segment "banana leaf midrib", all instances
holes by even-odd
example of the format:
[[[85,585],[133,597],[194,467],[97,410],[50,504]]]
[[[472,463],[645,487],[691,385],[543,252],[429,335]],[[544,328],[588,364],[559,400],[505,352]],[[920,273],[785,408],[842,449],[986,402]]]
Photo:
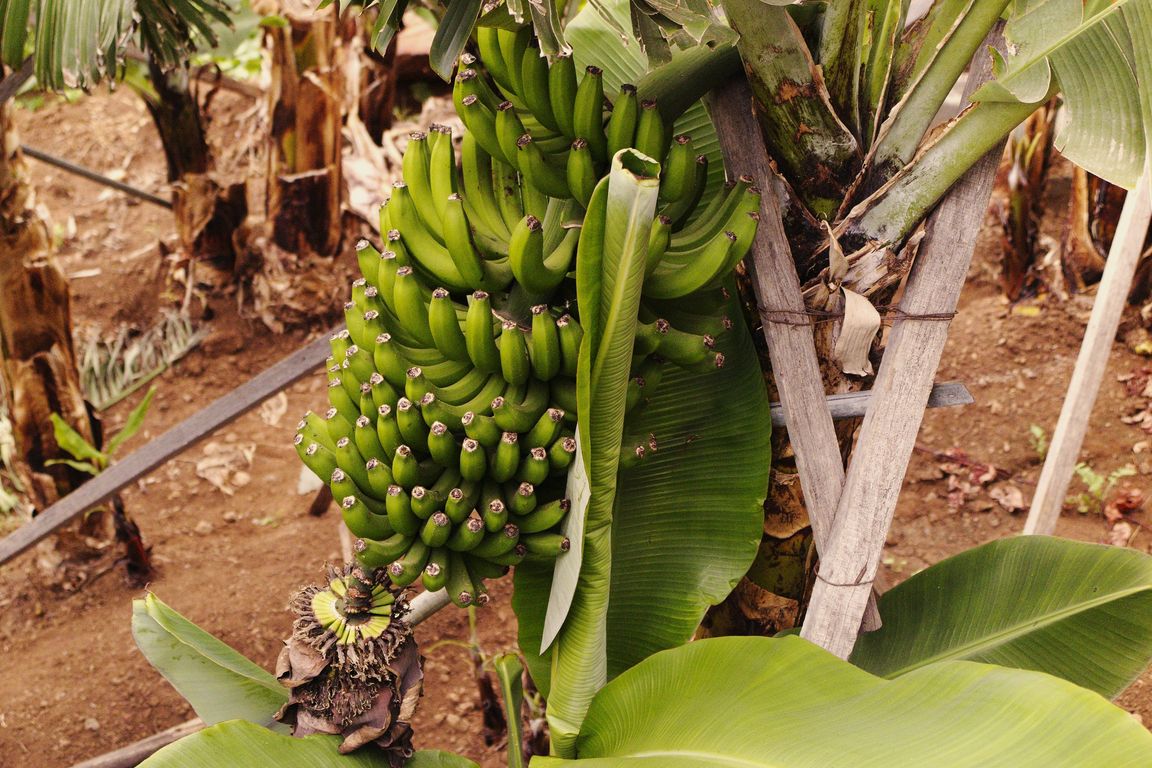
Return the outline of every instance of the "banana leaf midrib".
[[[884,672],[883,677],[890,679],[938,662],[960,659],[970,659],[983,650],[994,650],[1005,645],[1008,641],[1034,633],[1039,630],[1059,623],[1063,620],[1124,599],[1152,589],[1148,584],[1109,593],[1102,597],[1082,602],[1048,614],[1039,620],[1019,621],[1002,630],[991,635],[982,636],[979,640],[949,647],[945,651],[919,659],[916,663]]]

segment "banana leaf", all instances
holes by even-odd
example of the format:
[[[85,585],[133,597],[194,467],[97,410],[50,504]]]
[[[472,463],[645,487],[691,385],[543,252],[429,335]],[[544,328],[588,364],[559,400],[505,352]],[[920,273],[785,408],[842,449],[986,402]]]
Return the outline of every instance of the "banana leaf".
[[[480,14],[482,0],[454,0],[449,3],[431,44],[429,52],[429,62],[432,69],[446,81],[450,81],[457,59],[467,43]]]
[[[578,385],[580,449],[587,464],[591,494],[586,510],[571,510],[570,515],[585,514],[581,567],[567,615],[553,645],[552,687],[547,714],[554,748],[560,755],[569,750],[591,698],[606,680],[605,632],[611,574],[611,531],[628,382],[648,245],[659,189],[659,165],[634,150],[623,149],[613,158],[611,170],[595,189],[586,214],[576,268],[577,296],[584,333],[579,356]],[[600,227],[603,234],[595,245],[586,245],[586,238]],[[550,600],[567,598],[553,591]]]
[[[1152,0],[1091,0],[1018,0],[1004,30],[1011,54],[996,60],[995,79],[974,93],[974,100],[1035,101],[1043,99],[1055,78],[1064,97],[1064,119],[1059,127],[1055,145],[1073,162],[1114,183],[1131,189],[1142,172],[1148,152],[1146,134],[1147,113],[1143,113],[1141,101],[1152,89],[1147,70],[1136,65],[1133,57],[1145,55],[1152,40],[1152,32],[1147,25]]]
[[[876,677],[799,638],[729,637],[704,640],[655,655],[617,678],[598,693],[584,722],[576,747],[577,760],[534,758],[532,768],[560,768],[571,764],[591,768],[740,766],[744,768],[805,768],[893,766],[1050,768],[1054,766],[1134,767],[1152,765],[1152,735],[1129,715],[1096,694],[1049,675],[962,661],[936,663],[890,681]]]
[[[708,608],[726,598],[754,561],[762,532],[763,510],[771,461],[769,404],[758,359],[736,303],[730,301],[725,312],[737,322],[717,343],[725,358],[724,368],[704,373],[669,368],[635,428],[635,433],[655,436],[657,451],[648,454],[639,467],[621,473],[613,518],[613,558],[607,634],[609,680],[654,653],[688,641]],[[672,323],[684,328],[684,321],[677,317]]]
[[[1152,558],[1137,551],[1038,536],[1026,536],[996,541],[956,555],[926,569],[884,594],[878,603],[884,627],[860,637],[850,661],[873,674],[891,679],[943,660],[963,659],[1045,672],[1110,697],[1122,691],[1152,661]]]
[[[337,752],[340,736],[313,736],[298,738],[276,734],[244,720],[232,720],[211,727],[186,737],[160,750],[140,764],[140,768],[234,768],[238,766],[276,766],[280,768],[386,768],[388,761],[377,750],[365,749],[344,756]],[[405,768],[478,768],[477,763],[446,751],[417,751],[405,764]]]
[[[149,594],[144,598],[133,601],[132,632],[137,645],[147,659],[191,705],[201,719],[209,725],[241,718],[273,731],[287,733],[291,728],[274,720],[274,715],[288,699],[288,692],[273,675],[183,617],[153,595]]]

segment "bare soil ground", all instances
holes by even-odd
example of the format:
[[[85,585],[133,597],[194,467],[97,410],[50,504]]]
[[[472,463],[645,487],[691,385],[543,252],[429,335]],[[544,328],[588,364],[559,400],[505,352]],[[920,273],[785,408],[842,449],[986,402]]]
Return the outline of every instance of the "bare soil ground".
[[[298,414],[325,401],[319,375],[308,378],[164,465],[123,495],[153,552],[160,574],[148,587],[171,606],[269,669],[292,622],[285,608],[292,591],[321,577],[323,561],[339,561],[338,515],[308,516],[309,497],[296,494],[299,464],[290,442]],[[963,380],[976,396],[976,405],[928,413],[885,556],[892,582],[960,550],[1021,531],[1026,506],[1041,464],[1028,432],[1033,423],[1052,432],[1091,302],[1035,303],[1012,309],[1001,300],[990,268],[996,257],[994,236],[977,257],[937,380]],[[42,574],[34,551],[0,568],[0,763],[7,768],[69,766],[193,717],[191,709],[144,661],[130,638],[130,602],[142,592],[126,584],[113,551],[91,564],[86,582],[76,591],[62,591]],[[58,259],[73,281],[76,320],[111,332],[121,323],[149,324],[159,307],[172,302],[157,242],[172,236],[170,213],[31,161],[42,201],[62,233]],[[25,143],[122,177],[136,186],[164,193],[164,159],[150,122],[138,100],[126,89],[71,105],[55,102],[18,116]],[[137,447],[300,346],[327,325],[274,338],[256,321],[239,316],[232,296],[212,298],[211,335],[197,350],[157,380],[159,392],[144,430],[127,448]],[[449,609],[419,627],[417,635],[427,654],[426,696],[416,723],[418,747],[458,750],[489,767],[504,765],[502,745],[484,746],[466,614]],[[1149,400],[1118,379],[1152,364],[1117,343],[1082,458],[1103,475],[1130,463],[1138,473],[1123,482],[1152,494],[1152,463],[1145,431],[1120,419],[1144,408]],[[251,103],[224,93],[212,134],[227,164],[250,163],[246,133]],[[488,656],[516,648],[507,583],[495,585],[493,604],[477,613],[477,643]],[[1107,541],[1110,532],[1100,513],[1065,513],[1059,534],[1090,541]],[[198,461],[221,452],[239,457],[224,492],[196,473]],[[1147,674],[1119,699],[1120,704],[1152,723],[1152,685]],[[104,415],[113,432],[135,402],[132,398]],[[1152,539],[1138,525],[1130,545],[1148,552]]]

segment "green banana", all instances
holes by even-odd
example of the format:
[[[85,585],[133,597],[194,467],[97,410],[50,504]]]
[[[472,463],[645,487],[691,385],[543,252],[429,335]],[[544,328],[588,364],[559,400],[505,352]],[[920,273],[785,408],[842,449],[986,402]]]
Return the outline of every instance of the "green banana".
[[[430,552],[430,548],[421,540],[415,539],[406,553],[388,566],[388,574],[393,584],[399,587],[404,587],[414,582],[422,573],[427,563]]]
[[[388,490],[388,495],[386,499],[386,512],[388,521],[394,530],[406,536],[414,536],[420,531],[421,521],[412,510],[410,494],[405,488],[398,484],[393,484]]]
[[[461,552],[473,550],[483,540],[485,532],[484,524],[480,516],[473,511],[466,520],[456,527],[446,544],[449,549]]]
[[[517,281],[530,293],[540,295],[552,293],[568,274],[580,235],[579,229],[573,228],[567,231],[559,246],[546,257],[543,251],[544,245],[543,223],[530,213],[513,230],[509,246],[510,265]]]
[[[566,177],[569,193],[581,206],[587,207],[593,191],[599,179],[594,159],[586,138],[577,138],[571,144],[566,165]]]
[[[446,203],[449,196],[458,192],[459,185],[451,127],[434,124],[430,126],[430,135],[433,139],[429,160],[431,198],[441,223],[445,220]]]
[[[557,526],[564,518],[570,509],[571,504],[568,499],[559,499],[538,506],[533,512],[518,518],[516,522],[522,534],[532,534],[547,531]]]
[[[497,108],[495,118],[496,137],[505,160],[515,169],[521,170],[517,143],[520,137],[525,134],[526,130],[511,101],[503,101]]]
[[[543,482],[550,474],[550,467],[547,450],[543,447],[535,447],[530,449],[521,462],[516,474],[518,479],[535,486]]]
[[[519,435],[514,432],[504,432],[497,446],[486,475],[496,482],[504,482],[511,479],[515,475],[520,463]]]
[[[497,446],[502,436],[502,432],[492,416],[478,413],[474,411],[468,411],[462,418],[462,425],[468,437],[475,440],[485,447],[491,449]],[[484,408],[490,409],[490,401]]]
[[[420,409],[416,403],[403,396],[398,401],[395,412],[396,420],[400,433],[406,444],[412,451],[426,455],[429,427],[425,422]],[[394,466],[393,473],[397,474]],[[408,482],[401,482],[407,486]]]
[[[512,87],[512,81],[508,76],[508,69],[504,61],[500,48],[498,28],[494,27],[478,26],[476,32],[477,48],[481,59],[491,75],[501,89],[509,91]]]
[[[549,462],[553,474],[565,474],[574,460],[577,446],[574,437],[566,436],[559,439],[551,445],[548,452]]]
[[[453,291],[462,292],[470,289],[469,284],[459,270],[445,246],[419,219],[408,187],[402,182],[394,182],[393,194],[388,204],[390,215],[397,224],[403,240],[413,261],[432,281]],[[403,310],[399,305],[399,290],[400,276],[407,267],[400,267],[397,271],[397,280],[393,290],[396,298],[396,314],[402,322],[406,319]],[[422,343],[426,338],[417,336]]]
[[[475,595],[475,589],[470,577],[465,563],[460,553],[451,552],[449,556],[448,575],[447,583],[445,587],[452,602],[459,607],[467,607],[473,603]]]
[[[570,139],[575,139],[580,135],[575,131],[573,112],[578,87],[575,66],[571,55],[562,53],[553,58],[549,71],[549,99],[559,130]]]
[[[588,142],[589,148],[595,161],[600,164],[606,163],[609,157],[607,140],[604,129],[604,95],[601,69],[594,66],[588,66],[577,87],[571,109],[573,117],[574,137],[584,138]]]
[[[670,128],[660,112],[655,100],[648,99],[641,101],[639,115],[637,120],[635,140],[633,145],[637,150],[663,165],[669,144],[670,136]]]
[[[368,283],[373,285],[377,283],[377,273],[381,256],[378,250],[366,239],[362,239],[357,242],[355,247],[357,262],[360,270],[363,277]]]
[[[441,548],[434,548],[430,554],[429,559],[422,574],[421,579],[423,585],[427,591],[434,592],[446,587],[450,568],[448,552]]]
[[[426,521],[436,513],[443,504],[443,497],[436,492],[423,486],[417,485],[409,493],[412,512],[419,519]]]
[[[548,384],[531,378],[528,383],[525,395],[519,402],[513,402],[503,396],[495,398],[492,402],[492,414],[497,426],[503,430],[521,433],[528,432],[548,407],[550,390]]]
[[[530,26],[524,26],[514,30],[498,29],[499,51],[505,66],[511,93],[519,96],[523,94],[523,83],[520,65],[533,38]]]
[[[469,361],[467,349],[454,304],[448,291],[443,288],[436,288],[432,293],[428,310],[428,319],[429,329],[436,347],[447,358],[458,361]]]
[[[394,407],[384,404],[379,407],[376,424],[377,436],[384,450],[384,455],[389,456],[393,454],[399,445],[403,444],[403,438],[400,432],[394,413]]]
[[[541,416],[524,438],[525,448],[549,447],[558,437],[562,428],[565,413],[562,409],[554,408],[549,408]]]
[[[421,529],[421,540],[432,548],[445,546],[452,531],[451,520],[442,512],[435,512],[425,522]]]
[[[444,238],[449,255],[462,278],[471,286],[480,287],[488,287],[484,267],[484,262],[473,241],[471,228],[463,204],[463,199],[459,194],[453,193],[446,197],[443,222]]]
[[[521,95],[529,112],[545,127],[554,131],[559,131],[560,127],[553,113],[549,93],[549,68],[547,60],[542,54],[539,47],[528,47],[520,65]]]
[[[507,501],[508,508],[511,513],[517,515],[527,515],[535,509],[538,503],[534,485],[530,482],[525,481],[518,484],[514,491],[508,494]]]
[[[522,385],[527,382],[530,374],[530,365],[528,347],[524,334],[516,323],[512,321],[503,321],[502,326],[502,331],[499,342],[500,363],[502,376],[509,384]]]
[[[394,482],[389,465],[379,458],[373,457],[366,462],[366,470],[370,486],[371,495],[386,502],[389,488]]]
[[[462,476],[467,480],[476,482],[484,479],[487,469],[487,457],[482,447],[476,440],[469,438],[463,441],[458,465]]]
[[[444,423],[440,421],[434,421],[430,428],[429,435],[427,441],[431,457],[439,464],[446,467],[454,467],[458,465],[460,448],[455,438]]]
[[[405,183],[411,196],[412,203],[421,221],[434,238],[441,228],[441,222],[436,212],[429,173],[430,159],[427,134],[419,131],[409,133],[409,141],[402,157],[402,172]],[[403,222],[397,221],[401,228],[403,235]]]
[[[377,540],[360,538],[354,543],[355,558],[360,564],[368,568],[385,568],[409,550],[413,540],[412,537],[400,533],[396,533],[385,539]]]
[[[566,314],[555,321],[561,350],[561,373],[567,378],[575,378],[576,374],[580,346],[583,336],[583,330],[579,323],[570,315]],[[571,410],[565,406],[566,410]]]
[[[500,373],[500,353],[494,337],[494,321],[488,292],[475,290],[471,297],[466,316],[464,333],[468,355],[476,367],[488,373]]]
[[[567,160],[564,160],[564,165],[555,164],[547,158],[539,147],[535,144],[531,135],[525,132],[516,141],[517,157],[517,166],[528,183],[544,194],[556,198],[565,198],[569,196],[569,187],[566,168]]]
[[[470,551],[470,556],[487,559],[505,554],[511,550],[518,544],[520,535],[518,526],[509,522],[494,532],[490,532],[479,545]]]
[[[550,533],[545,532],[525,535],[521,537],[520,541],[527,549],[529,557],[536,557],[549,560],[554,559],[565,552],[569,551],[571,544],[569,539],[561,533]]]
[[[393,535],[394,531],[387,517],[373,513],[357,496],[347,496],[341,500],[342,517],[347,528],[357,537],[377,540],[381,540]]]
[[[613,104],[613,108],[605,129],[608,156],[612,157],[621,149],[633,146],[640,109],[636,86],[629,84],[622,84],[620,93]]]
[[[544,381],[552,380],[561,370],[561,352],[558,332],[555,319],[551,313],[547,304],[540,304],[532,307],[531,343],[529,349],[534,377]]]
[[[475,95],[469,95],[463,97],[458,108],[458,113],[469,133],[473,135],[478,145],[491,157],[505,162],[509,162],[505,156],[497,135],[495,108],[485,104]]]

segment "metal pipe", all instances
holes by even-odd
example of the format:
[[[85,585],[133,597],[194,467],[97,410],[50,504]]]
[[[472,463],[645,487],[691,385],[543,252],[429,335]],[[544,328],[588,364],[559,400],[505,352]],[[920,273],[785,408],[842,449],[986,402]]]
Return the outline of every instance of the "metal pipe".
[[[173,206],[169,200],[112,179],[92,170],[69,162],[23,144],[21,148],[25,155],[62,169],[68,172],[109,187],[170,210]]]

